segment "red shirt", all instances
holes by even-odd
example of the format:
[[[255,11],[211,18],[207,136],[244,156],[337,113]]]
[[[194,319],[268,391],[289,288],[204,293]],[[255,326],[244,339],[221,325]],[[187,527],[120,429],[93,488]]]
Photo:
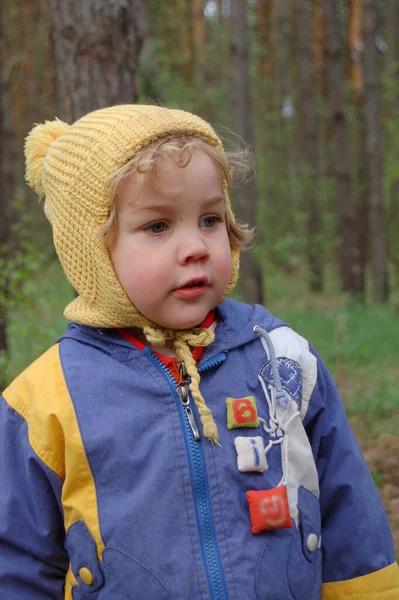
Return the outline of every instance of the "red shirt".
[[[179,381],[180,377],[178,369],[178,365],[179,361],[175,358],[166,356],[158,352],[154,351],[154,354],[160,359],[177,381]],[[123,338],[130,342],[142,351],[146,346],[132,334],[128,329],[118,328],[117,331]],[[217,320],[214,311],[210,311],[200,325],[201,328],[210,328],[215,329],[217,325]],[[197,364],[201,358],[205,348],[202,346],[193,348],[192,354]]]

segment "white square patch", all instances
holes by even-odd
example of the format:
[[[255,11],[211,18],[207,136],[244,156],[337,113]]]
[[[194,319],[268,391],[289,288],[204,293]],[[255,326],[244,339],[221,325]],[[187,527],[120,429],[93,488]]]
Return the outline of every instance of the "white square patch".
[[[234,441],[235,446],[237,453],[237,464],[239,472],[249,472],[253,471],[258,472],[265,472],[268,468],[262,436],[251,437],[237,436]]]

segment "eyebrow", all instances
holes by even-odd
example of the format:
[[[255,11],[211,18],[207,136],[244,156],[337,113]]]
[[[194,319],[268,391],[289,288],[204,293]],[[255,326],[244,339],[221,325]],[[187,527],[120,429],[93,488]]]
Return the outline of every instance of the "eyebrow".
[[[142,211],[153,211],[153,212],[165,210],[172,212],[176,210],[176,205],[172,203],[163,203],[155,204],[156,203],[137,207]],[[210,208],[217,205],[221,204],[225,205],[225,198],[221,195],[217,195],[219,196],[212,197],[203,202],[203,208]]]

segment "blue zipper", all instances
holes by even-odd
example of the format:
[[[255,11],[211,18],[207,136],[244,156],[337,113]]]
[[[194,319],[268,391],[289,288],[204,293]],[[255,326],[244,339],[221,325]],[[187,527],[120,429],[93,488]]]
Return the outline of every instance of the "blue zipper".
[[[219,550],[216,543],[216,534],[213,521],[206,468],[202,444],[194,439],[194,435],[181,401],[176,391],[177,382],[160,359],[147,348],[142,351],[166,378],[172,391],[177,404],[184,435],[189,464],[199,535],[208,583],[212,600],[228,600],[227,592]],[[226,356],[222,354],[202,365],[200,371],[206,370],[225,360]]]
[[[198,371],[200,373],[215,367],[219,365],[226,360],[228,354],[224,352],[217,355],[205,362],[203,364],[199,366]]]

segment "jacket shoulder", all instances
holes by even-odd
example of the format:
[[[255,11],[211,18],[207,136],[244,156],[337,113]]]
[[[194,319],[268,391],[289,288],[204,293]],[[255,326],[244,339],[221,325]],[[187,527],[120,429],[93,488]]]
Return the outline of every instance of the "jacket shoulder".
[[[70,417],[71,401],[63,373],[59,353],[59,346],[57,343],[44,353],[17,377],[4,392],[3,395],[5,402],[27,422],[29,441],[32,447],[40,458],[63,479],[65,474],[63,460],[62,461],[64,439],[62,423]]]
[[[4,397],[10,405],[24,416],[29,407],[32,398],[45,391],[58,386],[58,380],[62,372],[60,361],[58,344],[51,347],[43,354],[27,367],[5,390],[3,394]]]
[[[316,384],[318,368],[317,359],[310,350],[308,341],[293,330],[289,326],[281,325],[269,332],[269,333],[275,352],[277,358],[287,358],[296,363],[300,366],[302,377],[301,419],[304,419],[308,410],[309,402]]]

